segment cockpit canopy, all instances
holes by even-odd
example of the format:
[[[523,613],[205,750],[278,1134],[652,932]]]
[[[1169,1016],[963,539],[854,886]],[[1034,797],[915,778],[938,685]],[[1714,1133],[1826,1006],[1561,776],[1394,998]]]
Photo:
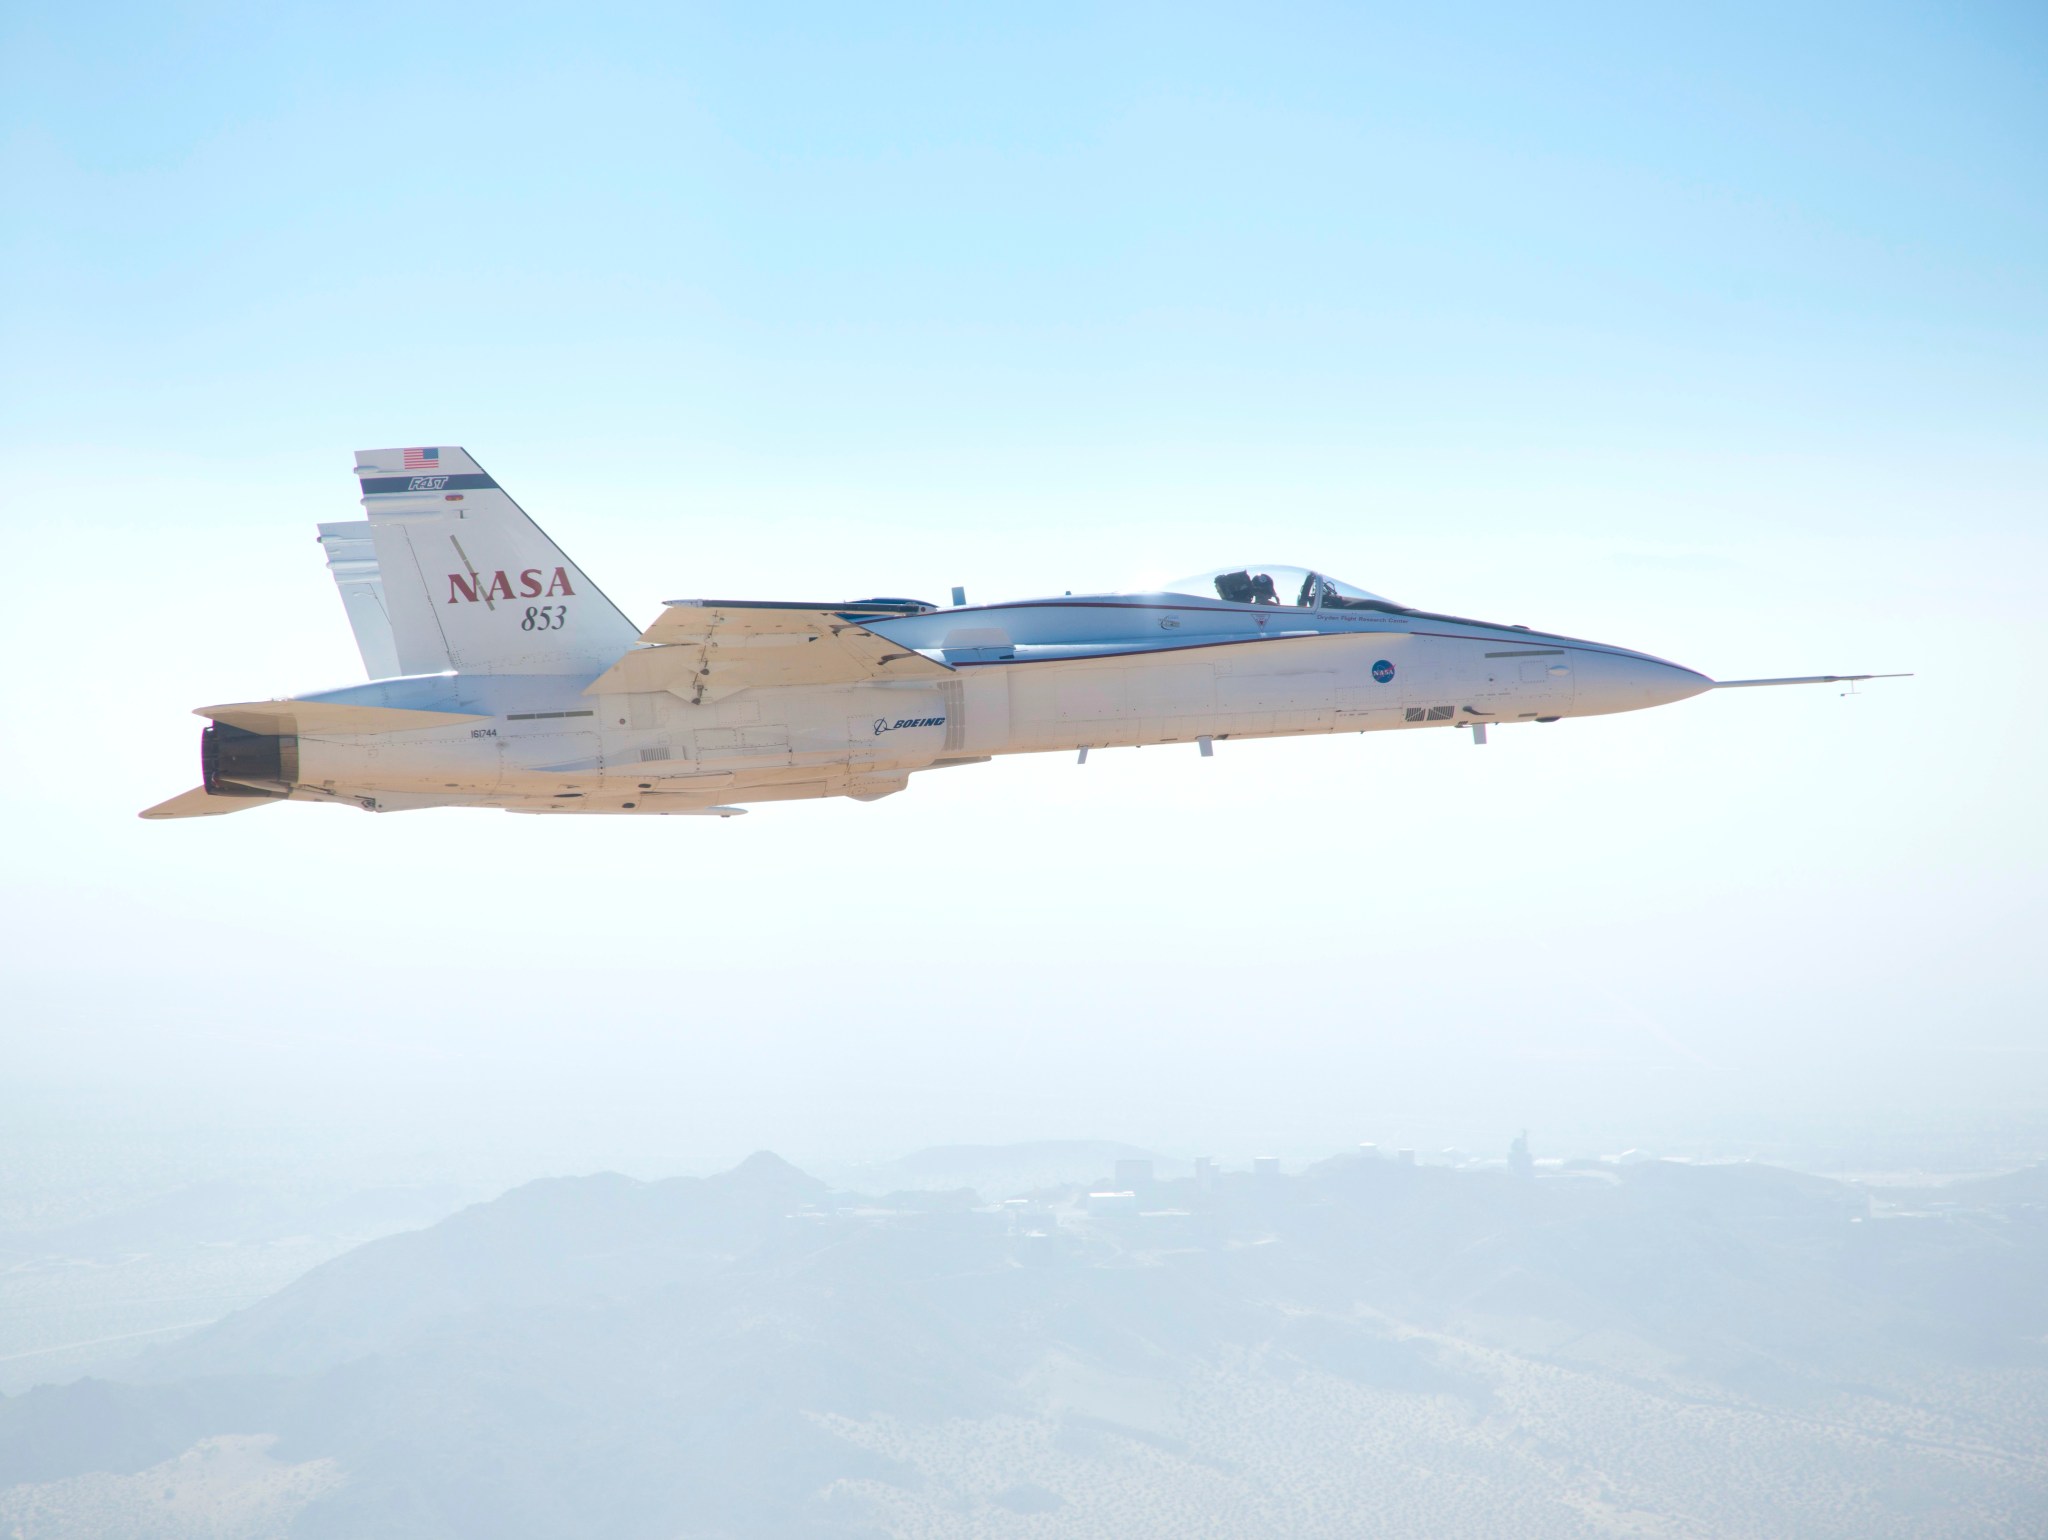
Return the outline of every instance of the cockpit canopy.
[[[1174,580],[1164,585],[1163,592],[1235,603],[1311,609],[1360,609],[1399,608],[1381,596],[1308,569],[1288,565],[1253,564],[1232,568],[1221,568]]]

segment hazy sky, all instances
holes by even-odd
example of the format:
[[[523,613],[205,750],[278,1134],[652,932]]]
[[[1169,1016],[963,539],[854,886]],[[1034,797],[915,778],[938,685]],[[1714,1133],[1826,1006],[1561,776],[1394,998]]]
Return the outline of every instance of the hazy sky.
[[[28,0],[0,18],[6,183],[1,401],[9,542],[4,1091],[17,1116],[80,1103],[388,1136],[552,1140],[596,1162],[644,1151],[899,1150],[938,1140],[1089,1134],[1234,1155],[1411,1132],[1719,1112],[2042,1106],[2048,1087],[2039,659],[2048,640],[2048,22],[2038,6],[1007,8],[48,5]],[[1307,562],[1403,601],[1642,647],[1718,676],[1913,669],[1850,700],[1831,689],[1726,693],[1635,716],[1500,731],[1483,751],[1451,732],[1033,758],[922,778],[897,799],[767,806],[730,823],[269,808],[228,820],[144,825],[134,812],[195,782],[199,704],[351,683],[361,671],[312,526],[359,516],[348,457],[358,446],[466,445],[635,617],[681,595],[1005,597],[1114,586],[1243,559]]]

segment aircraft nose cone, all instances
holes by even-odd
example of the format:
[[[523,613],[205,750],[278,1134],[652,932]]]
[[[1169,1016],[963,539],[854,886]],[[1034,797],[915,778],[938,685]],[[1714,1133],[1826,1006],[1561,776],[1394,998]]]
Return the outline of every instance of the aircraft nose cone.
[[[1712,687],[1712,679],[1693,670],[1645,655],[1619,652],[1592,652],[1575,654],[1573,661],[1575,680],[1573,715],[1601,714],[1642,709],[1687,699]]]

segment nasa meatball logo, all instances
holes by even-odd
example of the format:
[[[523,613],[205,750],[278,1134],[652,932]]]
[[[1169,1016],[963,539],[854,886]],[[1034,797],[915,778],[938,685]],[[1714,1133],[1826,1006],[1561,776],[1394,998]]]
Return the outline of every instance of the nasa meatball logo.
[[[1374,662],[1371,669],[1372,677],[1378,682],[1383,684],[1391,681],[1395,675],[1395,668],[1391,661],[1382,659]]]

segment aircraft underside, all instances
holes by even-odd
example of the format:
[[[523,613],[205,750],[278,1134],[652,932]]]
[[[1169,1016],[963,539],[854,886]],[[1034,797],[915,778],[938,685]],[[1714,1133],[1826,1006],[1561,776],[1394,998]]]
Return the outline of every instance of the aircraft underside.
[[[735,804],[826,797],[872,800],[904,789],[915,772],[983,763],[996,755],[1214,743],[1265,737],[1549,722],[1580,713],[1578,676],[1587,674],[1590,711],[1620,710],[1707,686],[1699,676],[1630,680],[1621,661],[1511,635],[1432,650],[1408,632],[1266,640],[1147,655],[1133,653],[1070,661],[965,665],[934,685],[892,682],[828,688],[751,688],[696,703],[666,691],[585,695],[559,679],[500,680],[494,694],[525,694],[524,711],[490,711],[488,700],[467,700],[454,680],[395,681],[320,697],[330,706],[374,691],[380,704],[407,697],[454,717],[481,707],[461,723],[416,731],[355,734],[300,730],[293,734],[295,768],[288,793],[297,800],[338,801],[382,810],[467,805],[554,812],[686,813]],[[1381,654],[1399,650],[1403,660],[1384,681],[1373,678]]]

